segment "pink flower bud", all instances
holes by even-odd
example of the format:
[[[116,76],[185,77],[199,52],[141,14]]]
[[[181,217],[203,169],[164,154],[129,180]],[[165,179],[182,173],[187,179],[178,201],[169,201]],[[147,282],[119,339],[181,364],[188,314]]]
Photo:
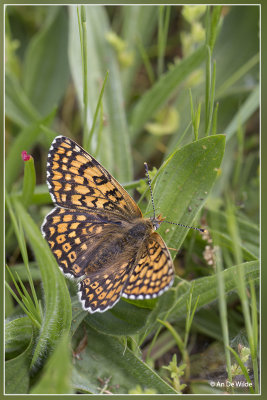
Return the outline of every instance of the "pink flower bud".
[[[28,161],[31,157],[31,155],[27,154],[27,151],[23,151],[22,150],[21,155],[23,161]]]

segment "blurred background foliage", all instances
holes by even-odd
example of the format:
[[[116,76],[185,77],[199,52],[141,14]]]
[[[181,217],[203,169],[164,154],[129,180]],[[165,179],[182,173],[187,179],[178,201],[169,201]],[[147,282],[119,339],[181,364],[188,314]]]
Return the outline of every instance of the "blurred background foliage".
[[[7,272],[6,309],[6,393],[137,393],[141,394],[170,393],[222,393],[226,388],[210,387],[209,380],[242,379],[247,383],[253,382],[253,390],[258,391],[257,340],[258,301],[259,209],[259,8],[255,6],[228,6],[208,8],[204,6],[87,6],[81,9],[74,6],[7,6],[5,19],[6,203],[6,254],[13,281]],[[144,212],[151,208],[144,199],[148,188],[141,179],[144,175],[143,161],[156,168],[151,172],[157,209],[173,222],[207,226],[209,232],[204,235],[178,228],[169,239],[166,227],[160,231],[168,245],[181,250],[172,252],[177,276],[173,288],[157,300],[140,302],[122,301],[106,313],[89,315],[81,309],[76,296],[76,284],[65,280],[38,230],[52,204],[45,181],[47,153],[53,139],[58,133],[71,137],[91,153],[138,199],[138,192],[143,195],[139,205]],[[177,188],[190,172],[192,177],[187,196],[177,194]],[[198,169],[194,155],[208,147],[211,153]],[[204,175],[201,197],[194,208],[191,202],[192,197],[200,194],[197,185]],[[21,151],[26,151],[34,157],[23,166]],[[247,393],[249,389],[245,386],[233,389],[234,393]],[[226,140],[224,158],[220,166],[224,147],[222,134]]]

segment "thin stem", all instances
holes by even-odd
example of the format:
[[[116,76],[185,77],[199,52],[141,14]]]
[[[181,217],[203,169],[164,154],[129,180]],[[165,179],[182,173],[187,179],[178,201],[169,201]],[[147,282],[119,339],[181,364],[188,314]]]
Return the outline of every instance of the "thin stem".
[[[232,382],[231,364],[231,360],[229,348],[229,333],[227,315],[227,307],[225,297],[225,286],[222,272],[223,272],[222,260],[221,253],[219,248],[215,248],[215,259],[217,282],[218,291],[219,305],[221,325],[223,335],[223,339],[225,352],[226,361],[228,377],[229,381]]]
[[[102,99],[103,97],[105,87],[109,73],[109,71],[107,71],[105,77],[101,90],[98,100],[94,115],[92,126],[89,133],[87,141],[85,137],[84,141],[85,139],[85,147],[86,149],[90,149],[92,137],[93,135],[97,119],[99,112],[99,110],[101,110]]]
[[[146,172],[146,176],[147,178],[150,191],[151,199],[153,210],[153,217],[154,221],[156,219],[156,215],[155,210],[153,194],[152,190],[150,177],[149,175],[148,166],[146,162],[144,164]]]
[[[249,344],[250,349],[252,354],[255,355],[256,351],[255,352],[256,346],[254,340],[254,335],[250,313],[247,295],[246,280],[245,282],[244,272],[242,268],[243,257],[242,253],[240,237],[235,215],[234,210],[234,206],[229,197],[227,199],[227,218],[228,228],[233,244],[235,260],[237,267],[237,274],[236,278],[238,294],[241,302],[242,310],[245,322],[245,326]],[[258,373],[258,369],[256,363],[255,357],[253,356],[254,361],[254,365],[252,365],[256,368],[256,372],[254,369],[254,373]]]
[[[37,297],[33,282],[30,271],[29,266],[27,250],[26,244],[22,227],[21,223],[18,224],[15,214],[13,210],[10,198],[6,190],[5,200],[6,199],[7,206],[12,223],[18,242],[22,257],[25,266],[27,271],[28,280],[30,285],[31,290],[34,300],[37,316],[37,317],[41,322],[41,318],[42,312]]]
[[[88,108],[88,94],[87,71],[87,37],[86,18],[86,14],[85,7],[81,5],[81,27],[80,36],[82,56],[83,78],[83,129],[84,133],[83,138],[83,147],[87,150],[89,150],[88,146],[87,148],[89,132],[87,116]]]
[[[207,46],[207,50],[206,69],[206,84],[205,103],[205,132],[207,132],[208,128],[209,118],[209,114],[210,96],[211,76],[211,53],[210,48],[211,47]]]
[[[158,58],[157,71],[158,77],[162,74],[163,68],[163,55],[162,57],[163,49],[163,18],[164,6],[161,5],[159,8],[158,30]]]
[[[250,283],[251,303],[251,307],[252,323],[254,342],[254,346],[251,350],[252,366],[253,364],[254,379],[255,389],[256,393],[259,393],[259,381],[257,352],[258,346],[258,313],[257,309],[256,298],[255,287],[253,282],[251,279]]]
[[[170,10],[171,10],[169,6],[160,6],[159,8],[158,39],[158,67],[157,65],[158,76],[160,76],[163,72],[164,59],[164,55],[166,47],[167,37],[169,25],[170,15]],[[164,10],[165,12],[165,17],[164,14]]]
[[[213,65],[212,80],[211,87],[211,91],[209,99],[208,112],[208,123],[206,131],[206,136],[208,136],[210,132],[210,128],[212,123],[213,112],[214,106],[215,88],[216,74],[216,62],[214,61]]]
[[[213,114],[212,125],[212,135],[215,135],[217,131],[217,121],[218,109],[219,103],[217,102],[215,106],[215,109]]]
[[[145,67],[151,86],[155,81],[155,77],[154,73],[153,68],[148,55],[143,45],[142,41],[138,36],[136,43]]]

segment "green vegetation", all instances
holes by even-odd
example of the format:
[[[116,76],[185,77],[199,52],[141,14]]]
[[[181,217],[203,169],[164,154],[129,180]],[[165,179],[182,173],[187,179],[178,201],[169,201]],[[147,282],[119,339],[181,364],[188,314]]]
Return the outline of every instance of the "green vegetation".
[[[259,393],[258,351],[259,219],[259,49],[258,32],[259,10],[258,6],[109,6],[6,6],[6,98],[6,293],[5,362],[6,394],[67,394],[76,393],[99,394],[166,394],[189,393],[197,394],[240,393]],[[40,230],[43,219],[53,206],[46,183],[46,157],[53,138],[59,134],[71,137],[97,158],[135,198],[145,216],[151,216],[153,211],[144,170],[144,161],[150,166],[156,212],[168,221],[207,229],[204,233],[164,223],[158,228],[173,257],[176,275],[173,287],[157,299],[136,301],[123,299],[105,313],[90,314],[82,309],[77,297],[77,283],[63,276]],[[212,385],[211,381],[228,382],[229,386]]]

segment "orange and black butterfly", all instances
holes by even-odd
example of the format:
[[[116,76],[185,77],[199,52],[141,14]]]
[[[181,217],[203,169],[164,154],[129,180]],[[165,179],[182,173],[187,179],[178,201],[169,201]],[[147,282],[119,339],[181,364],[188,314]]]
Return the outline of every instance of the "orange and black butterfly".
[[[84,309],[92,313],[97,312],[104,312],[114,306],[119,300],[121,296],[131,299],[150,299],[161,295],[173,284],[174,274],[173,264],[169,251],[160,235],[155,232],[161,222],[160,218],[145,219],[136,203],[117,181],[109,174],[107,170],[82,148],[72,140],[63,136],[59,136],[54,139],[48,154],[47,171],[47,182],[52,199],[56,207],[47,215],[42,226],[42,232],[48,242],[60,268],[67,277],[79,279],[78,290],[79,298]]]

